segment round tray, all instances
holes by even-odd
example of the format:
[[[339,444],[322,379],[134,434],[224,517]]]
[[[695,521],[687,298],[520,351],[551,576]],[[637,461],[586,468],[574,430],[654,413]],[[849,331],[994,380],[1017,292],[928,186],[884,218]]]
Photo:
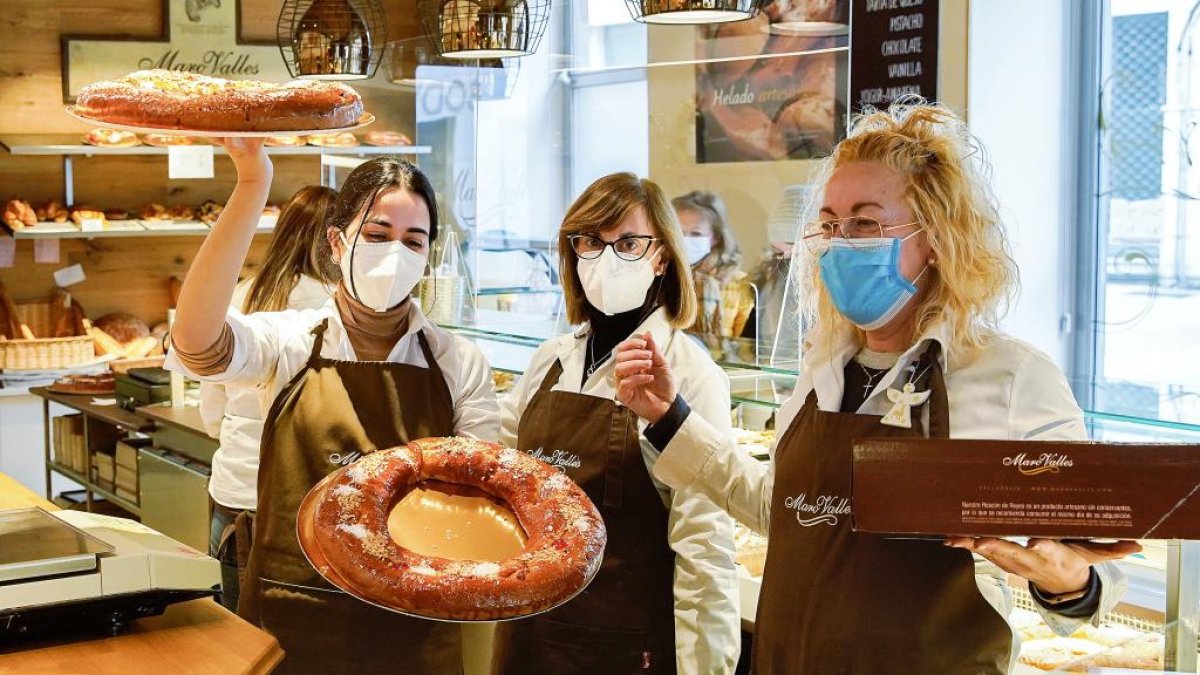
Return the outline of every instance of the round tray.
[[[66,108],[67,115],[90,125],[145,134],[150,133],[199,137],[259,137],[328,134],[358,130],[375,122],[375,115],[365,112],[354,125],[336,128],[304,130],[246,131],[218,131],[137,126],[113,123],[88,117],[77,113],[73,105]]]
[[[538,611],[501,618],[477,619],[450,619],[419,614],[384,604],[364,594],[337,572],[336,568],[329,563],[316,541],[314,530],[316,507],[335,474],[331,473],[311,488],[302,501],[297,513],[297,536],[301,549],[308,561],[324,579],[338,588],[364,602],[388,611],[420,619],[448,623],[490,623],[524,619],[548,612],[572,600],[586,589],[598,574],[600,567],[588,578],[575,593],[552,606]]]

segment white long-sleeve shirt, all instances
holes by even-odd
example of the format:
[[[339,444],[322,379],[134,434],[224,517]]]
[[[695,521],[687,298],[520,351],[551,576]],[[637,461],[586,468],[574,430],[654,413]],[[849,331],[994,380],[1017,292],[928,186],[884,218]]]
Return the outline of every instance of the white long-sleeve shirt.
[[[202,381],[255,390],[260,410],[267,410],[286,385],[307,363],[314,341],[311,331],[326,318],[330,321],[319,353],[326,358],[357,361],[333,299],[318,309],[266,312],[247,315],[231,310],[226,318],[233,332],[234,348],[232,359],[225,371],[216,375],[201,377],[189,372],[172,351],[168,353],[165,367]],[[488,362],[478,348],[466,339],[443,330],[428,320],[415,303],[411,303],[407,332],[399,339],[387,358],[389,362],[428,367],[417,336],[419,330],[425,333],[434,357],[444,376],[452,398],[454,433],[493,442],[499,431],[497,403]]]
[[[655,480],[669,513],[667,541],[675,553],[674,608],[677,670],[681,674],[732,673],[740,652],[740,619],[734,555],[732,519],[695,488],[672,490]],[[615,369],[611,358],[581,385],[586,357],[586,332],[560,336],[542,344],[511,392],[501,398],[501,443],[515,448],[519,420],[555,361],[562,361],[563,372],[553,389],[615,400]],[[685,397],[696,416],[705,420],[715,432],[727,437],[731,430],[729,380],[703,348],[683,333],[671,329],[661,308],[645,321],[635,332],[651,331],[657,343],[665,347],[665,356]],[[652,468],[659,454],[643,435],[639,442],[648,472]],[[638,426],[643,432],[646,426],[643,420]]]
[[[199,412],[209,435],[219,439],[220,444],[212,460],[212,472],[209,483],[209,493],[217,503],[232,509],[254,510],[257,505],[257,480],[261,438],[266,410],[261,401],[260,393],[256,388],[230,387],[212,382],[201,382]],[[287,308],[296,310],[318,309],[330,300],[334,289],[313,278],[301,275],[288,297]],[[253,280],[252,278],[239,283],[234,292],[230,308],[240,312]]]
[[[949,405],[950,437],[958,439],[1087,440],[1083,416],[1060,369],[1045,355],[1023,341],[997,334],[975,358],[961,364],[952,353],[946,326],[939,326],[922,336],[883,377],[857,412],[882,416],[892,406],[883,393],[925,350],[932,339],[942,344],[941,360]],[[768,534],[775,462],[764,465],[739,452],[725,432],[708,424],[704,416],[689,415],[655,464],[654,476],[677,490],[690,487],[703,490],[746,525],[764,535]],[[846,364],[861,348],[849,333],[826,342],[818,338],[806,351],[796,389],[776,415],[779,438],[794,421],[810,392],[815,391],[819,409],[831,412],[840,411]],[[980,556],[975,556],[977,585],[984,598],[1006,619],[1013,602],[1007,583],[1007,573]],[[1114,609],[1127,588],[1127,580],[1113,562],[1095,566],[1102,587],[1099,607],[1094,619]],[[1038,605],[1038,610],[1054,632],[1067,636],[1088,620],[1058,615]],[[1013,663],[1019,653],[1019,636],[1014,632]]]

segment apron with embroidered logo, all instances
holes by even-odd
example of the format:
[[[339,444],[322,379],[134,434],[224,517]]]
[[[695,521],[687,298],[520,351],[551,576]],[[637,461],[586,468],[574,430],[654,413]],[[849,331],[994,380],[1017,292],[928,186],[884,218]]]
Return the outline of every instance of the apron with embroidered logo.
[[[912,429],[881,425],[879,415],[820,411],[814,391],[777,446],[768,551],[756,621],[754,668],[761,675],[831,675],[879,673],[923,675],[992,674],[1007,673],[1011,649],[1011,632],[1004,618],[983,598],[976,584],[972,554],[944,546],[941,540],[898,539],[852,531],[850,509],[853,440],[863,438],[922,436],[919,415]],[[917,372],[928,371],[930,437],[948,437],[950,421],[944,381],[937,356],[940,347],[934,342],[921,359]]]
[[[365,673],[398,672],[438,675],[462,673],[461,632],[457,624],[420,620],[377,608],[335,589],[314,570],[299,547],[296,531],[297,512],[304,495],[325,476],[365,454],[424,437],[453,435],[453,402],[447,384],[423,332],[417,335],[428,368],[399,363],[341,361],[320,356],[328,319],[313,329],[314,345],[306,366],[297,373],[276,399],[264,425],[258,488],[259,496],[246,581],[239,599],[239,615],[273,633],[286,653],[277,673]]]
[[[625,675],[633,673],[675,673],[673,574],[674,554],[667,541],[668,511],[647,470],[642,453],[636,415],[609,399],[552,389],[562,375],[562,363],[556,361],[531,400],[519,423],[517,448],[556,465],[584,489],[603,517],[608,537],[602,567],[589,587],[575,599],[545,614],[499,625],[492,672],[496,675]]]

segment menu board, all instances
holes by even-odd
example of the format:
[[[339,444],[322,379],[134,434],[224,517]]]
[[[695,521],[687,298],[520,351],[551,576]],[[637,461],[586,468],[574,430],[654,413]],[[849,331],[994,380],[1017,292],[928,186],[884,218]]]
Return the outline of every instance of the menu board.
[[[939,0],[853,0],[851,27],[850,103],[857,112],[867,105],[882,108],[903,95],[919,95],[931,101],[937,99]]]

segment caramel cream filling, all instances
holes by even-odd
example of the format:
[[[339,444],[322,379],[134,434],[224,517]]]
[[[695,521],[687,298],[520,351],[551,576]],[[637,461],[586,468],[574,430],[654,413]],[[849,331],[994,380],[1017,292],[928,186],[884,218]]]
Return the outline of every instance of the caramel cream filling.
[[[512,511],[498,503],[481,491],[463,486],[427,481],[415,487],[394,506],[388,518],[388,533],[397,544],[419,555],[469,561],[500,562],[518,554],[524,549],[526,534]]]

